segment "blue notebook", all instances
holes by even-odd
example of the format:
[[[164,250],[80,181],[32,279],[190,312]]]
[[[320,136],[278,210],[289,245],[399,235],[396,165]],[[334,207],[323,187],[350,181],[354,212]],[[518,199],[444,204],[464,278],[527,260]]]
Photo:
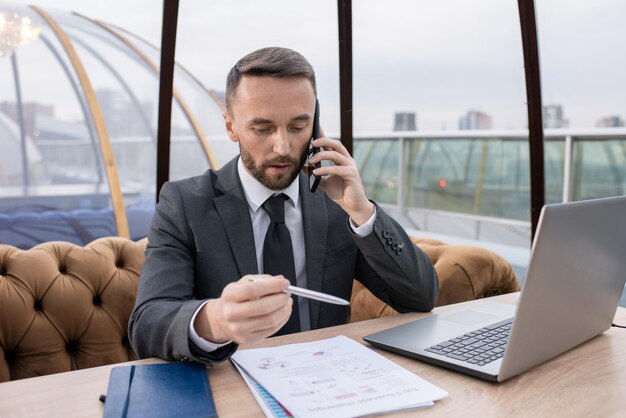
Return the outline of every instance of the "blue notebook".
[[[115,367],[111,371],[105,405],[104,418],[167,417],[209,418],[217,416],[210,388],[206,368],[203,364],[188,362]]]

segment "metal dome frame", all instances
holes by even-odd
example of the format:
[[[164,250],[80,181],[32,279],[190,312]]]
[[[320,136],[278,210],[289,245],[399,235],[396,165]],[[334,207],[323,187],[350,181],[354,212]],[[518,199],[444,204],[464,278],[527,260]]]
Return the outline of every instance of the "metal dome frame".
[[[48,26],[60,44],[60,48],[53,47],[49,39],[43,36],[39,37],[52,53],[61,66],[63,72],[67,75],[73,89],[79,98],[79,104],[84,115],[93,149],[98,149],[102,159],[96,158],[97,174],[104,181],[102,171],[106,175],[112,206],[113,215],[118,236],[129,238],[130,232],[120,177],[105,119],[90,78],[75,48],[76,45],[84,48],[97,60],[108,69],[114,78],[121,84],[133,103],[137,104],[138,100],[117,70],[85,42],[71,37],[55,19],[41,7],[29,4],[28,8],[41,18],[43,24]],[[132,41],[131,37],[141,39],[120,28],[77,13],[70,14],[89,22],[108,33],[136,55],[145,67],[158,78],[161,84],[162,75],[157,64]],[[170,82],[170,98],[175,100],[199,141],[210,168],[219,169],[219,164],[203,130],[188,104],[174,86],[172,78]],[[196,78],[185,69],[179,66],[201,89],[220,110],[224,112],[224,107],[220,100]],[[11,58],[16,81],[17,106],[21,109],[21,93],[17,63],[13,54]],[[17,111],[21,137],[25,137],[24,128],[23,111]],[[154,132],[144,114],[140,110],[140,116],[150,132]],[[161,90],[159,97],[159,110],[166,101]],[[23,169],[25,185],[29,184],[27,168]],[[162,130],[163,121],[159,118],[157,137]],[[64,52],[70,64],[68,64],[61,58],[60,51]],[[157,151],[164,140],[157,138],[156,145]],[[167,122],[171,124],[171,99]],[[24,166],[28,165],[25,151],[22,156]],[[173,76],[175,63],[172,55],[171,71]],[[141,40],[151,47],[159,49],[142,40]],[[68,76],[73,72],[76,77]],[[169,149],[169,137],[166,145]],[[80,97],[82,92],[84,100]]]

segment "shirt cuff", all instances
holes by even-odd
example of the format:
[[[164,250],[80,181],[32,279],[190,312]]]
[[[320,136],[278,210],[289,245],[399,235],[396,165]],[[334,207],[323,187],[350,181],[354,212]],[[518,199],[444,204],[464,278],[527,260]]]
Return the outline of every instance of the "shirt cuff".
[[[375,205],[373,215],[362,225],[357,227],[354,223],[350,217],[350,225],[353,231],[356,235],[360,237],[364,237],[368,235],[372,232],[374,227],[374,223],[376,219],[377,212],[376,211],[376,207]]]
[[[199,348],[207,352],[212,352],[220,348],[232,343],[232,340],[224,343],[214,343],[207,340],[199,336],[193,326],[196,317],[199,312],[209,300],[207,300],[199,306],[192,316],[189,326],[189,331],[188,335],[192,342]]]

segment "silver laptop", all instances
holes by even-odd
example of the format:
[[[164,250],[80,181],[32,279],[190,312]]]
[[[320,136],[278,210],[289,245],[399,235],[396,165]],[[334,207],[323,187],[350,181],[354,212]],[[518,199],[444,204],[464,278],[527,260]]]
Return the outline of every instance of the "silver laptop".
[[[548,205],[542,210],[524,285],[516,306],[480,300],[471,303],[468,307],[435,315],[380,332],[365,336],[364,340],[377,347],[485,379],[500,382],[532,368],[600,334],[610,328],[626,281],[626,196],[569,203]]]

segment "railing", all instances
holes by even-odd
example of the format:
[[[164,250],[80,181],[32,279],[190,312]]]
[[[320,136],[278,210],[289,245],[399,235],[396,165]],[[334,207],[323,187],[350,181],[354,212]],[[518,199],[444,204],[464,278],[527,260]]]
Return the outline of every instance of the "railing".
[[[393,210],[407,228],[418,229],[460,236],[466,238],[527,247],[530,241],[530,197],[528,149],[528,133],[524,130],[474,130],[476,131],[400,132],[356,135],[354,145],[354,152],[368,195]],[[586,130],[564,129],[545,129],[546,202],[553,203],[624,194],[626,189],[626,128],[599,128]]]
[[[405,227],[469,239],[525,247],[530,243],[529,221],[530,195],[527,131],[522,130],[475,130],[477,131],[392,132],[355,135],[354,154],[369,196],[389,208]],[[563,129],[547,129],[545,133],[546,201],[550,203],[624,194],[626,189],[626,128],[599,128],[585,130]],[[103,177],[98,175],[89,140],[38,139],[34,144],[38,150],[36,158],[31,159],[32,185],[21,190],[25,198],[31,194],[34,186],[59,187],[76,183],[100,184]],[[129,137],[112,139],[124,192],[133,203],[142,194],[151,200],[154,176],[154,149],[148,138]],[[173,177],[182,177],[203,172],[207,165],[197,158],[199,149],[188,137],[180,136],[173,139],[176,144],[172,157]],[[220,143],[233,144],[222,136],[210,139],[224,162],[237,152],[236,147],[220,147]],[[23,182],[18,180],[0,183],[0,200],[10,188],[15,192]],[[76,203],[66,202],[61,207],[90,207],[87,201],[77,198]],[[19,198],[13,192],[11,205],[19,205]]]

